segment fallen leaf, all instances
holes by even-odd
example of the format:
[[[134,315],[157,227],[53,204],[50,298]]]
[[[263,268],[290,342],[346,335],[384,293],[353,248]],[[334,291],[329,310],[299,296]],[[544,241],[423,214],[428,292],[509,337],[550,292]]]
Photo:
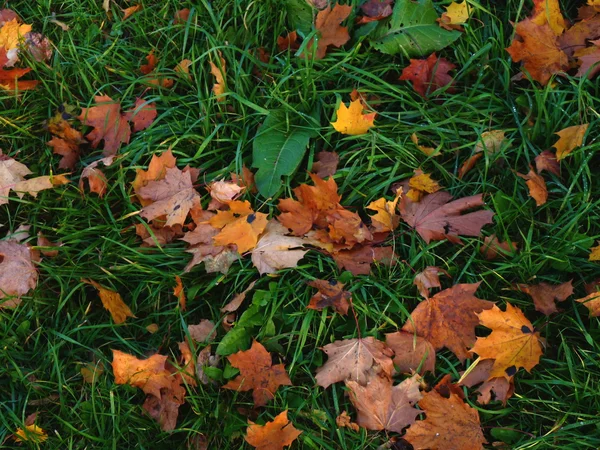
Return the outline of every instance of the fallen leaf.
[[[370,203],[366,208],[373,211],[377,211],[375,215],[371,216],[372,226],[375,233],[392,231],[396,229],[399,224],[400,219],[396,212],[396,208],[401,196],[402,196],[403,190],[401,186],[396,190],[396,194],[394,200],[390,201],[384,198],[381,198]]]
[[[595,291],[597,292],[592,292],[586,296],[582,298],[575,300],[580,303],[581,303],[588,308],[591,317],[596,317],[600,316],[600,291]]]
[[[372,337],[340,340],[326,345],[321,349],[328,355],[328,361],[322,366],[317,369],[316,379],[318,385],[326,388],[334,383],[347,380],[353,380],[364,386],[368,381],[368,372],[373,368],[380,371],[387,376],[391,376],[393,369],[392,357],[394,352],[382,342]]]
[[[404,437],[416,449],[472,450],[482,450],[486,442],[481,427],[478,412],[463,401],[457,394],[450,392],[448,398],[443,397],[437,390],[430,390],[418,403],[419,407],[425,411],[426,419],[418,421],[409,427]]]
[[[158,324],[154,323],[153,323],[146,326],[146,330],[150,333],[152,334],[156,333],[159,329],[159,328]]]
[[[90,191],[97,194],[101,198],[105,195],[108,185],[107,179],[103,172],[99,169],[97,167],[102,160],[98,160],[83,169],[80,177],[79,186],[80,191],[83,192],[84,190],[84,180],[87,179]]]
[[[151,203],[151,201],[143,199],[140,195],[139,190],[151,181],[157,181],[165,178],[167,169],[176,167],[176,159],[173,155],[170,149],[158,156],[154,154],[146,171],[139,169],[136,170],[136,177],[132,184],[133,189],[143,206]]]
[[[384,19],[392,14],[392,4],[393,0],[369,0],[361,5],[361,11],[363,12],[364,16],[359,19],[356,24],[363,24]]]
[[[46,144],[53,148],[53,153],[62,156],[61,160],[59,163],[59,168],[73,170],[80,157],[80,145],[87,142],[79,131],[73,128],[69,122],[63,118],[64,110],[61,114],[60,109],[48,122],[47,130],[55,136]]]
[[[600,65],[597,64],[600,62],[600,48],[596,46],[594,47],[589,47],[580,49],[574,52],[573,56],[577,58],[579,67],[578,72],[574,75],[577,77],[581,77],[585,76],[591,80],[600,72]]]
[[[355,432],[358,432],[360,428],[358,424],[353,422],[351,418],[345,410],[341,412],[341,414],[336,417],[335,422],[337,427],[342,428],[348,428]]]
[[[344,290],[344,284],[339,282],[334,279],[330,280],[321,280],[317,279],[308,283],[309,286],[318,289],[318,292],[311,297],[310,302],[306,308],[320,310],[330,306],[339,314],[346,315],[350,306],[352,300],[352,296],[350,292]]]
[[[475,148],[475,153],[484,152],[489,155],[492,155],[500,151],[504,145],[506,141],[505,132],[502,130],[493,130],[481,133],[480,140],[477,141]]]
[[[0,242],[0,308],[12,308],[18,306],[21,302],[20,297],[26,294],[32,289],[36,287],[38,279],[38,272],[34,264],[39,260],[38,254],[25,244],[20,244],[11,240],[4,240]]]
[[[3,25],[0,28],[0,49],[6,52],[8,61],[0,65],[0,67],[11,67],[19,60],[18,55],[18,49],[19,45],[26,37],[26,35],[32,31],[32,26],[27,24],[22,24],[16,16],[10,20],[5,21]]]
[[[393,387],[391,378],[370,372],[367,381],[364,386],[352,380],[347,380],[345,384],[350,390],[350,399],[357,411],[357,424],[369,430],[384,430],[401,433],[404,428],[414,423],[417,416],[422,412],[414,408],[414,404],[422,398],[419,388],[420,384],[420,375],[415,375]]]
[[[277,45],[280,52],[283,52],[288,50],[292,51],[296,51],[300,48],[300,44],[297,42],[298,36],[296,31],[292,31],[285,36],[279,36],[277,39]]]
[[[435,372],[436,353],[432,344],[424,338],[408,332],[400,331],[386,334],[386,345],[393,350],[395,355],[393,361],[396,370],[400,373],[412,373],[417,372],[422,375],[426,372]]]
[[[465,0],[461,3],[452,2],[449,6],[445,6],[446,10],[438,21],[441,27],[449,30],[456,29],[462,29],[456,26],[466,23],[469,17],[469,6]]]
[[[207,187],[211,197],[216,203],[215,207],[208,206],[208,210],[218,209],[228,202],[236,199],[242,192],[245,189],[234,182],[229,182],[221,180],[217,180],[210,183]]]
[[[179,305],[181,310],[184,311],[186,310],[186,298],[182,281],[180,277],[176,275],[175,278],[176,285],[174,288],[173,294],[178,300]]]
[[[419,291],[420,295],[427,299],[429,299],[430,289],[435,288],[441,288],[441,284],[439,278],[440,273],[444,274],[449,277],[451,277],[449,273],[445,270],[434,266],[428,266],[421,272],[416,275],[412,284],[416,285]]]
[[[329,5],[317,14],[315,21],[315,28],[318,33],[317,44],[315,59],[321,59],[325,57],[328,47],[331,46],[340,47],[350,40],[350,36],[347,28],[340,25],[349,16],[352,11],[352,6],[348,5],[335,4],[332,9]],[[307,50],[310,52],[315,43],[314,37],[307,45]]]
[[[536,205],[540,206],[544,205],[547,201],[548,197],[548,193],[545,181],[542,177],[535,172],[530,165],[530,170],[527,174],[523,174],[517,173],[518,177],[525,179],[529,190],[529,195],[536,201]]]
[[[500,377],[490,378],[490,372],[494,364],[493,358],[479,361],[474,369],[469,372],[470,373],[460,380],[459,385],[471,388],[476,385],[480,385],[477,389],[478,394],[477,402],[484,405],[489,404],[492,399],[492,393],[496,401],[501,401],[505,406],[507,401],[514,393],[514,377],[510,377],[508,380],[504,377]]]
[[[479,236],[484,225],[492,223],[493,211],[482,210],[461,214],[463,211],[473,209],[484,205],[482,194],[480,194],[451,201],[452,197],[448,192],[439,191],[425,196],[419,203],[413,202],[405,196],[400,200],[399,209],[402,217],[408,225],[414,228],[427,244],[433,240],[441,240],[446,239],[455,244],[463,244],[458,235],[471,236]]]
[[[191,177],[190,171],[182,171],[176,167],[165,169],[165,178],[155,181],[150,181],[144,186],[138,188],[138,194],[144,199],[153,201],[142,209],[140,215],[146,219],[151,220],[166,215],[165,226],[172,226],[177,224],[182,225],[187,217],[190,210],[195,207],[199,207],[200,203],[200,197],[198,193],[194,188]]]
[[[187,22],[191,13],[190,9],[188,8],[183,8],[183,9],[176,11],[174,17],[174,24],[182,24]]]
[[[411,136],[411,140],[415,145],[418,149],[426,155],[431,157],[434,156],[439,156],[440,153],[436,148],[419,145],[419,140],[415,132]]]
[[[287,409],[277,416],[271,421],[266,422],[265,425],[258,425],[248,420],[249,425],[245,439],[247,443],[259,450],[283,450],[284,447],[289,446],[295,441],[302,432],[294,427],[291,421],[288,420],[287,413]]]
[[[43,429],[37,425],[33,424],[29,425],[26,425],[24,429],[18,427],[13,436],[14,440],[17,442],[29,442],[38,444],[46,441],[48,437],[47,433]]]
[[[104,308],[108,310],[116,324],[124,323],[128,317],[136,318],[135,317],[130,309],[124,302],[118,292],[107,289],[101,286],[100,284],[93,280],[82,279],[81,281],[86,284],[90,284],[97,289]]]
[[[589,125],[590,124],[582,124],[584,125],[573,126],[565,128],[555,134],[559,136],[559,140],[552,146],[556,149],[556,157],[557,161],[560,161],[568,155],[577,147],[583,145],[583,140]]]
[[[18,68],[7,70],[5,68],[9,62],[7,52],[4,48],[0,48],[0,88],[7,90],[13,90],[17,91],[30,90],[36,87],[39,82],[34,80],[27,81],[19,80],[22,77],[31,71],[31,68]]]
[[[568,55],[559,48],[556,35],[548,23],[540,24],[531,19],[526,19],[516,24],[515,32],[517,37],[506,50],[510,55],[514,62],[521,62],[524,70],[531,75],[533,79],[539,82],[543,85],[547,84],[552,76],[557,73],[566,71],[568,68]]]
[[[481,283],[459,284],[438,293],[432,297],[421,302],[413,311],[401,330],[424,338],[432,344],[436,351],[445,347],[454,353],[461,362],[470,356],[469,348],[476,342],[475,327],[480,323],[476,314],[493,307],[493,302],[477,298],[474,294]]]
[[[560,10],[559,0],[534,0],[534,10],[532,16],[532,21],[537,24],[540,25],[548,24],[555,35],[559,36],[565,31],[566,25],[565,20]]]
[[[140,67],[140,72],[145,75],[150,74],[156,67],[158,63],[158,59],[154,53],[154,50],[153,50],[145,57],[147,61],[147,64],[142,64]]]
[[[192,78],[190,74],[190,68],[194,62],[188,59],[183,59],[175,66],[174,71],[183,79],[184,79],[191,82]]]
[[[256,284],[256,280],[252,282],[245,290],[238,294],[234,296],[234,298],[229,302],[222,308],[221,307],[221,312],[226,313],[234,312],[238,310],[245,298],[248,292],[253,289],[255,284]]]
[[[481,153],[476,153],[469,157],[461,166],[458,173],[458,179],[462,179],[470,170],[472,170],[476,163],[483,157],[483,153],[479,152]]]
[[[127,19],[137,12],[143,9],[142,5],[136,5],[124,9],[122,10],[124,14],[123,18],[122,19],[123,21]]]
[[[316,160],[312,166],[311,172],[316,173],[316,175],[323,179],[327,177],[332,176],[336,173],[339,162],[339,155],[335,152],[322,151],[316,154]]]
[[[414,202],[419,202],[422,198],[424,194],[428,193],[430,194],[439,191],[442,187],[434,180],[433,180],[429,174],[424,173],[420,170],[416,170],[415,175],[410,178],[408,182],[409,190],[406,194],[407,197]]]
[[[181,353],[181,357],[179,359],[180,370],[179,374],[182,378],[185,383],[190,386],[197,386],[197,383],[195,379],[196,373],[196,366],[194,362],[194,358],[191,350],[189,346],[188,342],[184,341],[177,344]]]
[[[600,245],[598,245],[596,246],[591,248],[591,251],[588,260],[591,261],[600,261]]]
[[[371,113],[363,114],[363,106],[360,100],[355,100],[350,103],[350,107],[346,107],[345,103],[341,102],[336,113],[337,117],[336,121],[331,123],[335,130],[346,135],[358,135],[365,134],[370,128],[374,127],[374,121],[376,113]]]
[[[91,143],[91,147],[96,148],[104,139],[104,147],[103,156],[115,156],[118,150],[123,143],[128,144],[130,139],[131,131],[127,118],[121,114],[121,106],[119,102],[115,101],[108,96],[94,96],[96,106],[89,108],[82,108],[82,111],[78,118],[84,125],[92,126],[93,130],[85,136]]]
[[[214,244],[218,246],[236,245],[238,253],[242,254],[256,247],[258,243],[258,239],[266,227],[268,222],[266,214],[253,211],[248,201],[228,201],[229,210],[219,212],[207,222],[212,226],[221,230],[213,239]]]
[[[97,382],[97,381],[100,376],[104,371],[104,364],[100,361],[98,362],[89,362],[79,370],[84,380],[87,383],[93,384]]]
[[[553,285],[543,282],[536,285],[531,285],[520,283],[516,284],[515,288],[529,295],[533,300],[536,310],[546,315],[558,312],[556,306],[556,302],[560,302],[564,301],[573,294],[572,280],[558,285]]]
[[[513,241],[500,242],[494,233],[492,235],[484,238],[484,243],[480,247],[480,252],[483,257],[487,260],[493,260],[500,256],[508,256],[514,254],[518,249],[518,243]]]
[[[215,78],[215,82],[212,89],[217,98],[218,102],[225,99],[221,96],[225,93],[226,89],[225,79],[226,69],[226,63],[223,57],[219,54],[219,66],[215,65],[212,61],[208,61],[211,69],[211,73]]]
[[[217,334],[215,324],[211,321],[206,319],[202,319],[197,325],[189,325],[188,330],[191,338],[198,343],[202,343],[214,340]]]
[[[253,398],[255,407],[260,407],[265,405],[274,398],[274,394],[280,386],[291,386],[292,384],[283,364],[273,365],[271,356],[264,346],[256,341],[253,341],[252,346],[248,351],[241,351],[227,357],[231,365],[240,370],[240,374],[233,380],[231,380],[222,388],[240,391],[246,391],[253,390]]]
[[[478,337],[476,342],[471,351],[479,355],[480,359],[495,359],[494,364],[490,372],[490,378],[501,377],[509,379],[523,366],[529,373],[533,367],[537,365],[542,354],[539,333],[534,330],[533,326],[520,309],[507,303],[505,313],[495,305],[491,309],[485,310],[477,314],[481,325],[491,329],[492,333],[487,337]]]
[[[141,98],[137,98],[135,104],[135,108],[129,111],[124,115],[124,119],[133,123],[133,130],[136,132],[141,131],[149,127],[154,121],[157,116],[156,107],[154,103],[149,103]]]
[[[448,92],[452,93],[455,89],[451,86],[453,82],[452,76],[447,73],[457,67],[443,57],[438,59],[434,52],[426,59],[410,59],[410,64],[403,69],[400,80],[406,80],[411,82],[415,91],[420,95],[425,98],[438,89],[449,85]]]
[[[390,266],[395,263],[396,256],[392,247],[374,247],[366,245],[364,246],[357,246],[350,250],[343,250],[333,253],[333,258],[340,269],[344,269],[349,271],[354,275],[369,275],[372,263],[378,263],[385,266]]]
[[[146,394],[153,395],[160,398],[162,388],[170,388],[172,384],[172,375],[166,368],[167,356],[158,354],[155,354],[146,359],[139,359],[132,355],[113,349],[113,359],[111,363],[116,384],[127,384],[142,389]]]
[[[36,247],[40,247],[55,248],[62,246],[62,242],[54,243],[52,242],[44,236],[42,232],[40,231],[37,236],[37,240]],[[39,249],[43,256],[50,257],[54,257],[58,256],[59,250]]]

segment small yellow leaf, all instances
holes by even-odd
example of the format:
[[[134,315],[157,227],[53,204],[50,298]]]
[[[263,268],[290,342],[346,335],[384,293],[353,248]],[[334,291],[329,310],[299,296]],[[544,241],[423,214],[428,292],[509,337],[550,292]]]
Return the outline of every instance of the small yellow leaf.
[[[220,67],[216,65],[211,61],[209,61],[210,66],[211,70],[211,74],[215,77],[215,83],[213,86],[213,91],[216,96],[219,97],[224,94],[226,90],[225,79],[226,67],[226,63],[223,57],[219,54],[220,63]],[[218,98],[218,101],[224,100],[222,98]]]
[[[186,298],[181,278],[179,276],[175,276],[176,286],[175,286],[173,294],[178,298],[179,304],[180,307],[182,311],[185,311],[186,307]]]
[[[24,442],[26,441],[36,443],[40,443],[46,441],[48,437],[47,433],[40,427],[34,424],[28,425],[23,429],[19,428],[15,431],[14,436],[14,440],[18,442]]]
[[[410,178],[409,183],[410,190],[406,194],[408,198],[414,202],[420,201],[424,193],[432,193],[436,192],[442,188],[436,181],[432,179],[430,175],[424,173],[420,170],[417,170],[412,178]]]
[[[374,126],[374,121],[376,113],[363,114],[363,107],[360,98],[351,102],[350,107],[346,107],[345,103],[341,103],[337,112],[337,121],[332,123],[335,130],[343,134],[350,135],[356,135],[365,134],[370,128]]]
[[[598,246],[592,248],[589,257],[589,261],[600,261],[600,245],[596,245]]]
[[[25,34],[31,31],[32,29],[31,25],[20,24],[16,18],[5,23],[0,29],[0,47],[4,48],[7,52],[18,47],[19,41],[24,38]]]
[[[146,330],[150,333],[153,334],[157,332],[159,328],[158,324],[154,323],[150,324],[151,325],[146,326]]]
[[[447,12],[442,15],[448,19],[445,23],[454,24],[464,24],[468,20],[469,16],[469,10],[467,2],[463,1],[462,3],[458,3],[454,2],[446,7]]]
[[[502,146],[506,140],[504,131],[500,130],[493,130],[491,131],[483,132],[475,147],[475,153],[486,151],[485,152],[489,155],[491,155],[501,150]]]
[[[127,317],[135,317],[130,309],[123,301],[119,293],[105,288],[93,280],[81,279],[82,282],[93,286],[98,290],[100,298],[105,309],[109,311],[115,323],[119,324],[124,323]]]
[[[399,218],[396,213],[396,206],[402,194],[402,186],[396,190],[396,195],[393,201],[389,201],[384,198],[381,198],[370,203],[366,208],[377,212],[374,216],[371,216],[372,224],[376,232],[380,232],[393,231],[398,226]]]
[[[101,361],[97,363],[90,362],[80,369],[80,372],[85,382],[89,383],[93,383],[97,381],[99,376],[104,372],[104,366]]]
[[[440,153],[434,148],[425,146],[419,145],[419,141],[418,136],[414,132],[411,136],[411,140],[419,150],[428,156],[439,156]]]
[[[585,124],[581,125],[568,127],[556,133],[559,137],[559,140],[552,146],[557,149],[556,156],[557,160],[560,161],[569,154],[577,147],[581,146],[583,144],[583,140],[589,124]]]

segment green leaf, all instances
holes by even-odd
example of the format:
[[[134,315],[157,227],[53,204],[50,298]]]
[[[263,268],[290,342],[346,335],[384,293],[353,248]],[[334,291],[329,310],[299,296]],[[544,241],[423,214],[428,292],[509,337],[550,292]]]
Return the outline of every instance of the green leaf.
[[[424,56],[447,47],[459,38],[461,33],[457,31],[451,31],[441,28],[436,21],[438,17],[431,0],[398,0],[395,4],[391,18],[385,23],[381,23],[374,33],[372,44],[375,48],[383,53],[392,55],[402,53],[408,57],[417,56]]]
[[[229,355],[241,350],[245,350],[250,347],[251,337],[249,330],[243,327],[237,325],[229,331],[223,338],[216,348],[216,354],[223,356]]]
[[[305,36],[312,32],[313,14],[311,6],[304,0],[287,0],[286,4],[287,12],[287,16],[290,22],[292,29],[297,30]]]
[[[259,129],[253,143],[253,159],[252,166],[258,169],[255,175],[256,186],[260,194],[266,198],[273,197],[282,186],[282,176],[289,176],[293,174],[304,157],[310,139],[314,134],[314,130],[305,125],[301,126],[291,122],[284,111],[276,110],[270,112],[263,124]]]

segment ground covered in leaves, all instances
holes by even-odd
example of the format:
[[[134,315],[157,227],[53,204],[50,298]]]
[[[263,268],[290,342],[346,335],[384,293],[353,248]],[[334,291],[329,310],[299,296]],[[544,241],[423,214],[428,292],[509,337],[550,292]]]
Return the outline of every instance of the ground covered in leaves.
[[[58,2],[42,1],[1,3],[0,20],[0,319],[0,448],[303,449],[595,449],[600,447],[600,245],[599,149],[595,133],[599,120],[600,2],[399,0],[338,2],[291,0],[184,2],[93,0]]]

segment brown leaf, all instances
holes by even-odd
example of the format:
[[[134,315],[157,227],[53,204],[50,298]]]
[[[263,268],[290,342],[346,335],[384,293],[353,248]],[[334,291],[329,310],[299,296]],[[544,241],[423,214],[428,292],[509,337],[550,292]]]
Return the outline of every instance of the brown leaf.
[[[175,12],[174,19],[174,24],[182,24],[187,22],[189,18],[191,12],[189,8],[184,8]]]
[[[400,201],[399,209],[403,219],[418,232],[421,237],[428,243],[433,240],[440,240],[447,239],[454,244],[463,244],[458,235],[471,236],[479,236],[484,225],[492,223],[493,211],[483,210],[461,214],[464,211],[479,207],[484,205],[482,194],[466,197],[452,201],[452,196],[443,190],[438,192],[424,196],[420,203],[413,202],[405,196]]]
[[[241,351],[227,357],[232,366],[240,370],[240,375],[233,380],[231,380],[222,388],[243,391],[253,390],[253,398],[255,407],[265,406],[274,396],[275,391],[282,385],[287,386],[293,385],[286,372],[283,364],[273,365],[271,356],[263,346],[254,340],[252,346],[248,351]]]
[[[298,36],[296,31],[292,31],[285,36],[279,36],[277,39],[277,45],[280,52],[283,52],[289,50],[293,52],[297,51],[300,47],[300,44],[296,41],[298,40]]]
[[[157,116],[156,107],[154,103],[147,103],[144,99],[138,98],[136,100],[134,109],[127,112],[124,116],[125,120],[129,121],[133,123],[133,130],[136,132],[141,131],[149,127],[153,122]]]
[[[54,243],[52,242],[44,236],[42,232],[38,232],[37,241],[36,247],[58,247],[62,246],[62,242]],[[39,249],[43,256],[50,257],[56,257],[60,251],[57,250]]]
[[[83,169],[80,177],[79,186],[80,191],[84,192],[84,179],[88,181],[90,191],[97,194],[101,198],[105,195],[107,188],[108,183],[106,177],[103,172],[99,169],[97,167],[100,162],[103,162],[103,160],[98,160]]]
[[[125,322],[128,316],[134,318],[136,317],[129,308],[123,301],[119,293],[105,288],[95,281],[86,279],[81,279],[81,282],[92,285],[94,287],[98,290],[99,296],[105,309],[109,311],[115,323],[120,324]]]
[[[20,297],[26,294],[32,289],[36,287],[38,279],[38,273],[34,264],[39,258],[36,252],[32,251],[29,246],[17,243],[11,240],[0,241],[0,308],[12,308],[17,306],[21,301]]]
[[[175,277],[176,285],[174,288],[174,293],[173,291],[174,296],[178,298],[178,302],[181,310],[184,311],[186,310],[186,298],[182,281],[180,277],[176,275]]]
[[[494,364],[494,359],[488,359],[486,360],[481,360],[474,369],[470,371],[468,375],[461,379],[459,384],[471,388],[477,385],[481,385],[477,389],[478,394],[477,402],[484,405],[489,404],[492,399],[492,393],[496,401],[501,401],[504,406],[507,401],[514,393],[514,377],[510,377],[508,380],[504,377],[490,378],[490,372]]]
[[[410,59],[410,65],[404,68],[399,80],[406,80],[411,82],[415,91],[420,95],[425,98],[438,89],[450,85],[447,91],[451,93],[455,90],[451,86],[453,82],[452,76],[447,73],[457,67],[443,57],[438,59],[434,52],[426,59]]]
[[[387,266],[391,266],[394,262],[396,257],[392,247],[373,247],[365,245],[366,246],[356,246],[351,250],[342,250],[334,253],[333,258],[340,269],[344,269],[349,271],[354,275],[368,275],[371,271],[371,264],[376,263]]]
[[[476,163],[483,157],[483,153],[479,152],[481,153],[476,153],[468,158],[461,166],[458,173],[458,179],[462,179],[470,170],[472,170]]]
[[[478,337],[476,342],[471,351],[478,354],[481,359],[496,359],[490,372],[490,378],[501,377],[508,379],[514,375],[521,366],[529,372],[539,361],[542,354],[539,333],[535,331],[533,326],[520,309],[507,302],[506,312],[501,311],[495,304],[492,309],[478,313],[480,324],[492,330],[491,334],[487,337]]]
[[[557,176],[560,176],[560,166],[558,162],[555,154],[548,150],[545,150],[538,155],[535,159],[536,170],[539,175],[542,171],[546,170],[552,173]]]
[[[356,423],[352,422],[351,418],[345,410],[341,413],[341,414],[337,416],[335,422],[336,422],[336,426],[340,428],[348,428],[356,432],[360,431],[359,430],[359,425]]]
[[[335,4],[333,8],[328,6],[317,14],[315,21],[315,27],[319,34],[317,41],[317,47],[315,59],[321,59],[325,57],[328,48],[331,44],[336,47],[340,47],[350,40],[350,36],[347,28],[340,25],[352,12],[352,6],[346,5]],[[306,47],[310,52],[314,44],[314,38]]]
[[[191,208],[200,206],[200,196],[193,186],[190,172],[181,170],[175,167],[166,169],[165,178],[157,181],[150,181],[144,186],[139,189],[139,195],[146,200],[152,200],[153,202],[142,209],[140,215],[146,219],[151,220],[161,216],[166,215],[166,220],[165,225],[170,226],[178,224],[182,226]]]
[[[600,291],[595,291],[582,298],[575,300],[580,303],[581,303],[588,308],[591,317],[596,317],[600,316]]]
[[[435,288],[441,288],[441,284],[439,278],[439,274],[441,273],[451,278],[450,274],[446,270],[433,266],[427,266],[425,270],[417,274],[415,277],[413,284],[417,286],[420,294],[425,298],[429,298],[430,289]]]
[[[222,308],[221,307],[221,312],[225,313],[229,313],[237,311],[241,305],[245,298],[248,292],[253,289],[255,284],[256,284],[256,280],[252,282],[245,290],[238,294],[234,296],[234,298]]]
[[[385,198],[377,199],[366,206],[365,208],[376,212],[376,214],[371,217],[373,232],[378,233],[387,232],[395,230],[399,224],[400,219],[396,212],[397,205],[403,192],[403,188],[399,187],[396,191],[395,197],[391,202]]]
[[[480,248],[480,252],[486,260],[493,260],[500,256],[509,256],[515,253],[518,249],[518,243],[513,241],[500,242],[494,233],[492,235],[484,238],[484,243]]]
[[[472,450],[482,450],[486,442],[480,424],[478,411],[466,404],[456,393],[450,392],[449,398],[442,397],[435,389],[423,395],[418,404],[425,412],[426,418],[411,425],[404,437],[416,449]]]
[[[560,302],[564,301],[573,294],[572,280],[558,285],[553,285],[543,282],[536,285],[529,285],[520,283],[515,285],[515,288],[523,292],[532,297],[536,310],[546,315],[549,315],[558,311],[555,302]]]
[[[321,178],[323,179],[332,176],[336,173],[339,162],[339,155],[335,152],[320,151],[316,156],[316,160],[313,164],[311,171]]]
[[[137,12],[141,10],[142,10],[143,6],[141,5],[136,5],[123,9],[124,16],[123,16],[122,20],[126,20],[127,19]]]
[[[54,135],[52,139],[46,144],[53,148],[53,153],[63,156],[59,164],[59,168],[73,170],[80,157],[80,145],[87,142],[79,131],[73,128],[68,121],[63,118],[63,113],[59,112],[48,121],[48,131]]]
[[[172,374],[166,368],[167,356],[155,354],[146,359],[139,359],[132,355],[113,349],[113,355],[112,366],[116,384],[128,384],[141,389],[147,394],[160,397],[162,388],[170,388],[172,384]]]
[[[469,348],[476,342],[475,327],[480,323],[476,313],[492,308],[494,304],[490,301],[479,299],[474,295],[480,283],[459,284],[438,293],[431,298],[422,302],[414,309],[402,330],[425,338],[432,344],[436,351],[446,347],[456,355],[461,362],[470,356]]]
[[[418,373],[422,375],[428,371],[434,373],[435,369],[436,352],[431,343],[424,338],[407,332],[399,331],[392,333],[386,334],[386,345],[393,350],[395,355],[393,361],[394,365],[399,373],[415,373],[419,368]]]
[[[215,325],[212,321],[205,319],[201,319],[197,325],[189,325],[188,330],[191,338],[195,341],[199,343],[203,343],[209,341],[214,340],[217,334]]]
[[[492,130],[481,133],[480,140],[477,141],[475,148],[476,153],[480,152],[484,152],[489,155],[492,155],[500,151],[506,142],[505,133],[503,130]]]
[[[151,203],[151,201],[143,199],[140,194],[140,189],[145,186],[151,181],[157,181],[165,178],[167,169],[176,167],[176,159],[173,155],[170,149],[158,156],[154,154],[146,171],[139,169],[136,170],[136,177],[132,184],[133,189],[143,206]]]
[[[145,57],[147,61],[147,64],[142,64],[140,67],[140,72],[145,75],[150,74],[156,67],[158,63],[158,59],[154,53],[153,49],[149,54]]]
[[[361,9],[365,17],[361,18],[358,22],[359,24],[372,22],[373,21],[377,21],[387,17],[392,14],[392,6],[393,0],[369,0],[361,5]]]
[[[535,172],[530,165],[530,171],[526,175],[518,173],[517,174],[519,177],[525,179],[529,190],[529,194],[536,202],[536,206],[541,206],[545,204],[548,198],[548,193],[545,181],[542,177]]]
[[[31,71],[31,68],[16,68],[7,70],[6,67],[9,62],[6,48],[0,47],[0,89],[11,90],[15,91],[30,90],[35,88],[39,82],[37,81],[21,81],[19,79]]]
[[[589,124],[584,124],[580,125],[572,126],[563,129],[554,134],[559,135],[559,139],[553,146],[556,150],[556,157],[557,161],[560,161],[568,155],[577,147],[583,145],[583,141]]]
[[[321,280],[317,279],[308,283],[308,285],[319,290],[317,293],[313,295],[307,308],[312,309],[321,310],[329,306],[331,306],[338,314],[346,315],[352,300],[351,293],[343,289],[344,284],[339,282],[334,279],[328,280]]]
[[[412,406],[423,397],[419,390],[420,380],[418,374],[393,387],[391,378],[370,372],[367,381],[364,386],[352,380],[347,380],[346,385],[350,390],[350,399],[357,410],[357,422],[360,426],[370,430],[385,430],[400,433],[405,427],[414,423],[416,418],[421,412]]]
[[[289,231],[276,221],[272,220],[267,226],[264,233],[252,251],[252,263],[258,270],[261,275],[267,273],[267,274],[274,273],[281,269],[297,267],[299,260],[303,258],[308,251],[303,249],[305,242],[303,238],[284,235]]]
[[[259,450],[283,450],[284,447],[289,446],[295,441],[302,432],[296,429],[287,417],[287,409],[285,411],[276,416],[274,420],[268,422],[264,425],[258,425],[250,421],[245,438],[246,442]]]
[[[112,156],[116,154],[122,143],[128,144],[130,139],[131,132],[129,124],[126,117],[121,114],[121,106],[119,102],[115,101],[108,96],[94,96],[96,106],[89,108],[82,108],[82,112],[77,118],[85,125],[93,126],[93,130],[85,137],[90,140],[92,148],[97,148],[101,141],[104,140],[103,156]]]
[[[181,356],[179,360],[180,370],[179,374],[187,385],[193,386],[197,386],[197,383],[195,379],[196,371],[196,366],[194,362],[194,358],[190,347],[189,346],[188,342],[184,341],[177,344],[181,353]]]
[[[336,341],[321,348],[328,356],[328,361],[322,366],[318,368],[316,378],[317,384],[325,388],[334,383],[346,380],[353,380],[364,386],[367,382],[369,370],[374,367],[389,377],[393,373],[392,351],[382,342],[372,337],[349,339]]]

